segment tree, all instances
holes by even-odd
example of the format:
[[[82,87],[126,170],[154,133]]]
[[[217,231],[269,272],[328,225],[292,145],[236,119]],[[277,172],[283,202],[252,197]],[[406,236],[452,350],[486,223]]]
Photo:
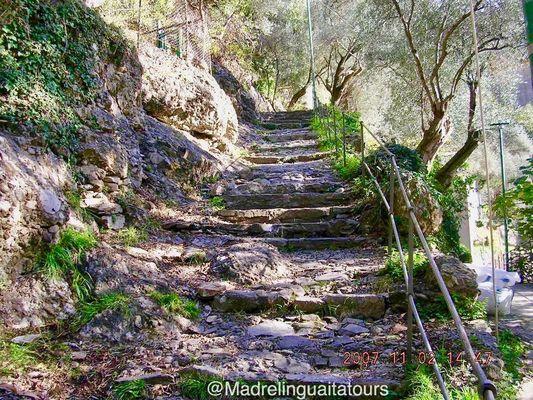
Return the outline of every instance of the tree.
[[[389,19],[391,23],[385,26],[390,29],[392,24],[398,29],[388,36],[391,43],[386,47],[393,58],[388,60],[390,66],[403,72],[410,70],[420,91],[421,121],[422,138],[418,144],[417,149],[426,163],[431,163],[439,150],[453,131],[453,125],[449,115],[449,108],[456,95],[465,72],[471,66],[475,53],[472,45],[469,7],[464,1],[454,0],[435,1],[431,0],[374,0],[374,4],[385,19]],[[519,44],[519,8],[515,2],[507,1],[476,0],[474,8],[476,13],[479,39],[478,51],[482,54],[501,50]]]

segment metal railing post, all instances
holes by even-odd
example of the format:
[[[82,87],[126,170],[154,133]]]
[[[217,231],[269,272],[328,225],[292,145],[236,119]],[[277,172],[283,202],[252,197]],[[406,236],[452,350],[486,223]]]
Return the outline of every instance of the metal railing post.
[[[342,140],[343,160],[343,165],[346,166],[346,121],[346,117],[345,113],[342,113]]]
[[[407,318],[407,363],[410,364],[412,363],[413,335],[413,310],[411,306],[410,297],[414,298],[413,270],[414,268],[414,226],[412,221],[409,217],[408,238],[408,266],[407,270],[408,274],[407,287],[407,301],[408,305]]]
[[[360,138],[361,144],[360,142],[361,148],[361,165],[364,165],[365,161],[365,152],[364,133],[364,126],[362,121],[360,121]],[[365,175],[365,170],[366,169],[362,168],[362,172],[363,178]]]
[[[391,168],[389,183],[389,200],[391,219],[394,218],[394,193],[395,177],[394,170],[395,169]],[[393,243],[393,237],[392,222],[390,220],[388,230],[388,254],[390,257],[392,253]]]

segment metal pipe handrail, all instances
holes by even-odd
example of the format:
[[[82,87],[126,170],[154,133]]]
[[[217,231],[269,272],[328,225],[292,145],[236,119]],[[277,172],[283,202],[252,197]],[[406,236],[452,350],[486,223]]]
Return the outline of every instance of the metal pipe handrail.
[[[407,289],[408,317],[408,347],[412,344],[412,317],[414,317],[425,347],[429,354],[434,355],[433,351],[417,309],[413,289],[412,265],[413,261],[413,237],[415,232],[418,237],[429,262],[431,268],[455,325],[468,360],[478,381],[482,397],[486,400],[494,400],[496,396],[496,387],[488,378],[478,362],[459,315],[440,271],[435,261],[428,243],[418,221],[408,194],[404,184],[400,170],[397,164],[395,155],[388,149],[380,138],[361,122],[361,149],[364,149],[364,129],[368,132],[389,157],[392,168],[390,175],[390,195],[388,201],[377,179],[363,157],[361,164],[369,175],[376,188],[387,211],[389,222],[389,255],[392,250],[392,238],[394,237],[399,254],[402,269]],[[394,216],[394,183],[396,179],[409,214],[409,269],[406,263],[399,233]],[[443,397],[447,400],[449,396],[440,369],[435,361],[433,367]],[[410,358],[412,349],[407,349]],[[346,145],[343,140],[343,152]],[[343,121],[346,114],[342,113]]]

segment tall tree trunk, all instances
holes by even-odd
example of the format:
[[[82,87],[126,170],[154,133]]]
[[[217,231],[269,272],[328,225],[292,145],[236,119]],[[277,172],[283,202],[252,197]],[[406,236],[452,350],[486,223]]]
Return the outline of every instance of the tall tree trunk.
[[[474,128],[474,120],[477,103],[476,98],[476,94],[478,83],[475,79],[469,79],[467,83],[469,90],[469,107],[468,116],[467,139],[464,144],[454,155],[438,172],[436,176],[437,181],[445,188],[449,187],[453,179],[459,168],[463,165],[473,152],[477,148],[481,138],[481,131]]]
[[[426,164],[430,164],[433,160],[441,147],[452,132],[453,128],[452,123],[447,114],[447,103],[441,103],[433,106],[432,114],[432,118],[429,123],[428,127],[423,130],[423,137],[417,147],[417,150]]]

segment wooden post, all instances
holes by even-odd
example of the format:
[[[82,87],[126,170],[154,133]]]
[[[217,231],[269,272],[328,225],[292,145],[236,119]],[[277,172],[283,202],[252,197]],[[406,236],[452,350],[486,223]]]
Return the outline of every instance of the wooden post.
[[[408,240],[408,270],[407,295],[406,297],[408,306],[407,317],[407,364],[411,364],[412,360],[413,336],[413,311],[411,306],[410,297],[414,298],[413,272],[414,264],[414,226],[411,217],[409,217]]]

